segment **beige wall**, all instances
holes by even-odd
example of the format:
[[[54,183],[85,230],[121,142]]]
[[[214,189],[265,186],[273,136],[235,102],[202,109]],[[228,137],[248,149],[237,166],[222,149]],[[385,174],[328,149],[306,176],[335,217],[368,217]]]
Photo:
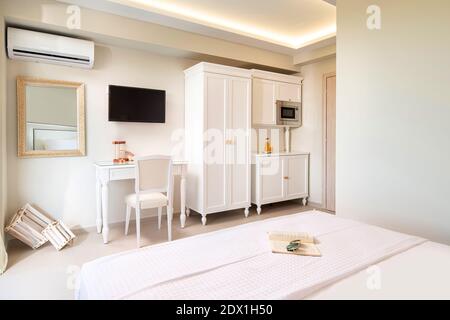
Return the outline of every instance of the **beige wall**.
[[[449,32],[450,28],[450,0],[379,0],[375,3],[381,7],[382,21],[381,30],[371,31],[365,25],[367,6],[374,4],[373,0],[338,0],[337,7],[337,186],[337,214],[432,239],[450,244],[450,150],[449,146],[450,128],[450,64],[449,60],[450,44]]]
[[[129,149],[139,155],[154,154],[170,154],[177,143],[170,138],[175,130],[184,128],[184,70],[198,62],[189,60],[161,56],[141,51],[108,46],[96,46],[96,64],[94,70],[89,70],[12,60],[7,61],[8,100],[7,104],[8,162],[8,215],[13,214],[17,208],[28,202],[36,204],[56,218],[63,219],[68,225],[86,227],[95,225],[96,202],[95,197],[95,171],[93,165],[95,161],[112,159],[114,155],[112,140],[123,139],[127,141]],[[75,158],[17,159],[16,91],[15,79],[18,75],[79,82],[86,84],[86,103],[87,157]],[[167,124],[123,123],[108,122],[108,84],[115,84],[167,90]],[[111,183],[110,195],[111,221],[123,221],[125,209],[123,201],[125,195],[133,192],[132,182],[123,181]]]
[[[323,111],[323,75],[329,73],[336,71],[336,59],[332,58],[319,62],[303,66],[301,70],[301,74],[304,78],[303,85],[303,124],[301,128],[292,130],[292,150],[310,151],[310,202],[317,204],[322,204],[323,192]]]

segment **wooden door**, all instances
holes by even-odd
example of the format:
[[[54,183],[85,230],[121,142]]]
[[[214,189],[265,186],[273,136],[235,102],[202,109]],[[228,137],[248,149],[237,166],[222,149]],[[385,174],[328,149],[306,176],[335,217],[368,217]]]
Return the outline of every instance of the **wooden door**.
[[[336,166],[336,74],[331,74],[324,77],[325,122],[325,176],[325,208],[331,211],[335,211],[335,188]]]

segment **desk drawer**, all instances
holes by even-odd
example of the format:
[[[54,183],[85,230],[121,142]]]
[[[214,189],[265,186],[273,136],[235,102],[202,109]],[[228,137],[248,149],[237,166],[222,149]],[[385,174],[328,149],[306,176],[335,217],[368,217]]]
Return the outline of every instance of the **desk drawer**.
[[[135,179],[135,168],[123,168],[119,169],[114,169],[110,171],[110,179],[111,181],[118,180]]]

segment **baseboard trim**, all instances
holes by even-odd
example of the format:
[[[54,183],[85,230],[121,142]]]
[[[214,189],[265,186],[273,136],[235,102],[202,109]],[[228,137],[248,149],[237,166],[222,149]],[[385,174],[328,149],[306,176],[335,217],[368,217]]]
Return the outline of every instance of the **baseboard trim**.
[[[327,209],[321,204],[319,203],[309,202],[309,204],[308,205],[312,207],[317,210],[318,210],[331,214],[336,215],[336,212],[331,211]]]
[[[92,226],[80,227],[73,227],[72,230],[73,232],[81,234],[97,232],[97,226],[95,225],[90,225]],[[141,217],[141,222],[144,222],[153,218],[157,218],[157,213],[153,213]],[[121,225],[125,225],[125,219],[123,220],[117,221],[113,221],[109,223],[110,228],[115,227]],[[176,220],[175,216],[177,216],[182,212],[175,212],[174,215],[174,221]],[[129,223],[135,222],[135,218],[131,218]],[[163,209],[163,220],[166,215],[166,214]]]
[[[95,224],[91,226],[83,227],[75,227],[71,230],[73,231],[80,234],[97,232],[97,228]],[[308,201],[308,206],[314,209],[321,210],[326,210],[321,203],[314,202]],[[152,219],[157,217],[157,213],[155,212],[142,217],[141,216],[141,221],[144,221]],[[114,221],[109,223],[110,227],[120,226],[125,224],[125,220],[121,220],[119,221]],[[180,216],[181,212],[175,212],[174,215],[174,221],[178,220],[177,219],[176,216]],[[136,220],[132,218],[129,222],[133,222]],[[163,216],[165,216],[165,212],[163,210]]]
[[[315,208],[316,209],[324,209],[323,205],[320,203],[319,203],[308,201],[308,205]]]

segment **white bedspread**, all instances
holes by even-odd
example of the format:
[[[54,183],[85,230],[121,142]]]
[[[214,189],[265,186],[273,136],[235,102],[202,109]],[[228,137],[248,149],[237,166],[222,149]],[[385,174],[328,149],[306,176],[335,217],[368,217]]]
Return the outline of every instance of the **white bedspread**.
[[[76,294],[77,299],[297,299],[302,298],[328,285],[366,268],[371,265],[423,243],[423,239],[344,219],[316,211],[311,211],[257,222],[123,253],[99,259],[83,265]],[[267,235],[268,231],[289,231],[308,232],[316,238],[322,257],[306,257],[291,255],[280,255],[271,253]]]

